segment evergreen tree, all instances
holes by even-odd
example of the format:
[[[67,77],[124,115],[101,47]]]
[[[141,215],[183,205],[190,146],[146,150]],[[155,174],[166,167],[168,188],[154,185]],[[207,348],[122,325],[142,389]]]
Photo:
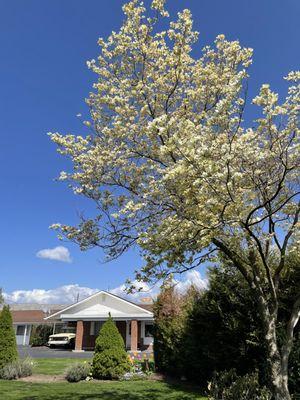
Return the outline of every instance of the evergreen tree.
[[[8,306],[5,305],[2,310],[0,317],[0,371],[7,364],[12,361],[16,360],[18,357],[15,334],[13,327],[12,321],[12,317]]]
[[[257,302],[239,276],[239,272],[234,271],[224,264],[211,270],[209,274],[209,288],[199,300],[195,302],[186,322],[187,329],[184,335],[184,368],[186,377],[193,380],[205,387],[215,371],[229,370],[235,368],[243,375],[263,366],[265,358],[265,350],[263,342],[263,335],[257,320]]]
[[[92,371],[94,378],[101,379],[116,379],[129,370],[130,366],[128,356],[125,347],[123,339],[110,315],[109,318],[103,325],[96,340]]]

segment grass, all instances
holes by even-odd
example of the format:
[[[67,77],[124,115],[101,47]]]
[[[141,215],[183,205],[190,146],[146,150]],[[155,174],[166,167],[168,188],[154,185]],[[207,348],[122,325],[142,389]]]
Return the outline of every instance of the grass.
[[[178,384],[174,384],[158,381],[139,381],[125,382],[109,381],[103,382],[99,381],[74,383],[61,382],[45,383],[33,383],[17,381],[8,381],[0,380],[0,396],[1,400],[97,400],[173,400],[207,400],[196,391]],[[62,375],[67,367],[72,363],[90,361],[87,359],[74,359],[55,358],[51,359],[35,359],[36,365],[34,369],[34,374],[58,375]]]
[[[61,383],[50,383],[46,384],[34,383],[28,383],[16,381],[0,381],[0,386],[1,400],[97,400],[165,400],[206,400],[206,398],[202,397],[195,391],[181,387],[177,385],[171,385],[163,382],[155,381],[117,382],[99,382]]]
[[[92,360],[91,359],[57,358],[45,359],[47,358],[43,358],[39,359],[34,359],[36,365],[35,365],[33,373],[35,374],[58,375],[63,375],[65,371],[68,366],[74,363],[82,362],[87,361],[87,362]]]

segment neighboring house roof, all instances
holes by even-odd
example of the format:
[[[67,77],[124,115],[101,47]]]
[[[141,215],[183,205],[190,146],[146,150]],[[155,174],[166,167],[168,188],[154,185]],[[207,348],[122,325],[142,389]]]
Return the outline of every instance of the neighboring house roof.
[[[21,323],[38,324],[42,324],[46,321],[44,321],[45,316],[48,316],[41,310],[20,310],[14,311],[12,310],[11,312],[13,320],[13,323]]]
[[[79,302],[73,304],[45,318],[45,320],[59,319],[64,321],[77,320],[106,320],[109,314],[115,319],[124,320],[128,319],[153,320],[153,313],[144,305],[138,305],[111,293],[104,291],[100,291]]]
[[[45,324],[45,318],[51,314],[55,313],[61,309],[66,307],[66,305],[50,304],[30,304],[24,303],[26,304],[8,304],[12,315],[13,323],[16,324]],[[4,307],[0,306],[0,310]]]
[[[29,310],[41,310],[45,312],[49,312],[49,311],[53,312],[53,310],[59,310],[64,308],[68,305],[66,304],[56,304],[36,303],[12,303],[8,304],[11,311],[15,311],[22,310],[20,311]],[[0,305],[0,311],[3,307],[3,305]]]
[[[11,312],[13,321],[14,324],[18,323],[35,324],[45,324],[45,319],[49,314],[44,312],[41,310],[15,310],[17,311],[12,310]]]

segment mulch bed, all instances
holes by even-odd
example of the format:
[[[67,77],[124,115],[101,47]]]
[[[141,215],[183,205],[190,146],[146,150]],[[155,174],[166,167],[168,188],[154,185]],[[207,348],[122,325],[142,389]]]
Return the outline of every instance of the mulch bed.
[[[64,376],[65,375],[53,375],[39,374],[35,374],[30,376],[17,379],[20,381],[31,383],[46,383],[63,382],[67,382]],[[163,375],[159,374],[153,374],[149,376],[149,380],[152,380],[161,381],[164,379]],[[112,381],[106,380],[98,380],[95,379],[88,382],[99,383],[105,383],[110,382]]]
[[[30,376],[17,379],[20,381],[32,383],[47,383],[58,382],[62,382],[66,381],[64,375],[53,375],[39,374],[35,374]]]

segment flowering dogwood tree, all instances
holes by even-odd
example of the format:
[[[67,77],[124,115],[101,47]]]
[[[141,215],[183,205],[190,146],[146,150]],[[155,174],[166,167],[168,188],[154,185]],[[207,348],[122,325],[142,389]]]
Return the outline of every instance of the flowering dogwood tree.
[[[276,326],[281,275],[286,273],[285,257],[288,252],[299,251],[299,86],[300,72],[292,72],[285,78],[290,84],[286,99],[279,103],[278,96],[266,83],[252,102],[262,110],[252,127],[246,127],[243,118],[248,73],[247,69],[251,63],[252,49],[241,47],[238,41],[227,41],[223,34],[217,37],[212,47],[208,46],[203,49],[200,58],[193,57],[192,50],[198,36],[192,27],[192,17],[189,10],[183,10],[164,32],[158,29],[158,19],[170,17],[164,7],[164,0],[154,0],[148,13],[143,4],[134,0],[123,6],[125,20],[119,32],[113,32],[107,40],[99,39],[100,57],[87,63],[98,78],[87,100],[91,118],[84,123],[91,128],[91,135],[85,136],[51,134],[51,138],[58,146],[58,151],[72,160],[73,170],[60,175],[61,180],[68,181],[75,193],[89,198],[95,202],[97,213],[93,218],[81,218],[77,226],[55,224],[61,235],[79,244],[83,250],[96,246],[105,249],[110,257],[117,257],[133,245],[139,245],[145,264],[137,274],[137,280],[148,281],[166,278],[170,273],[181,273],[210,260],[219,252],[223,253],[241,273],[257,297],[261,321],[265,329],[271,374],[271,382],[276,400],[289,399],[288,384],[288,359],[293,341],[293,331],[299,319],[300,297],[295,299],[282,348],[278,343]]]

